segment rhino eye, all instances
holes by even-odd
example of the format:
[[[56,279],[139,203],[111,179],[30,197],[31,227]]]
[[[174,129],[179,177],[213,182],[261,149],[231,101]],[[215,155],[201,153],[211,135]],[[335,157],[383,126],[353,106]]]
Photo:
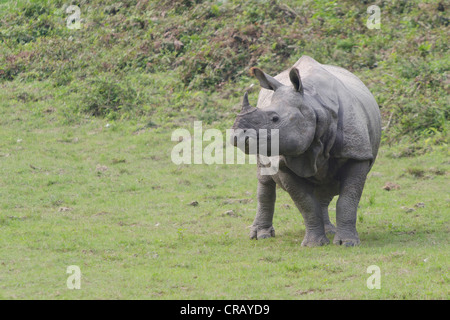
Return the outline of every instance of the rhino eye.
[[[279,121],[279,117],[277,116],[273,116],[272,118],[272,122],[278,122]]]

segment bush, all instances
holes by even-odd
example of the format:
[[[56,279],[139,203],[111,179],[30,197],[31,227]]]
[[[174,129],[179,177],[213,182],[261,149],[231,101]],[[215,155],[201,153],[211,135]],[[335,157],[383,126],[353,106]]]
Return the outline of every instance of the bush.
[[[90,87],[85,95],[83,95],[81,106],[82,111],[94,116],[105,116],[114,119],[121,113],[129,113],[137,108],[138,102],[138,96],[136,90],[133,88],[126,82],[111,80],[105,77],[102,77],[88,82]]]

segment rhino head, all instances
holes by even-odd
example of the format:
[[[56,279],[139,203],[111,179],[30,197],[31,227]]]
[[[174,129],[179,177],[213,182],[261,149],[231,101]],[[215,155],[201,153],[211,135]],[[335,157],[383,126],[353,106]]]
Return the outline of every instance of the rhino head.
[[[260,145],[266,143],[268,154],[262,154],[269,156],[271,152],[270,147],[274,138],[273,132],[277,132],[278,148],[279,155],[292,156],[297,156],[305,152],[311,144],[315,135],[316,123],[316,117],[313,109],[305,105],[304,92],[299,72],[297,68],[291,69],[289,75],[290,81],[292,85],[285,85],[257,68],[252,68],[252,73],[259,81],[262,88],[273,91],[269,105],[265,104],[262,108],[256,108],[250,105],[247,92],[244,96],[241,111],[237,116],[233,128],[233,132],[230,142],[236,147],[248,154],[256,153],[261,155]],[[252,141],[259,148],[249,148]],[[261,132],[267,132],[267,138],[261,135]],[[263,137],[265,141],[260,141]],[[272,131],[276,129],[279,131]]]

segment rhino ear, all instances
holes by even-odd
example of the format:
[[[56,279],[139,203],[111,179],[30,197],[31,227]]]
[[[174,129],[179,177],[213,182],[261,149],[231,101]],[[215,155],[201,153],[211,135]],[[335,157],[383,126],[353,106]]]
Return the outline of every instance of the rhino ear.
[[[303,94],[303,86],[301,80],[300,74],[298,69],[297,68],[293,68],[290,70],[289,77],[296,91],[301,92],[299,93]]]
[[[261,69],[254,67],[250,69],[252,74],[253,75],[259,80],[260,84],[263,88],[275,91],[276,90],[280,87],[284,85],[274,78],[264,73]]]

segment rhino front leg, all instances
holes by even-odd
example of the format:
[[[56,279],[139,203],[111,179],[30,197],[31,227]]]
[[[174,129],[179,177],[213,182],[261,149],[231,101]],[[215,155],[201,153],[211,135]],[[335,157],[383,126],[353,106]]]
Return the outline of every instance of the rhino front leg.
[[[276,236],[275,235],[275,231],[272,224],[273,222],[274,207],[276,198],[276,183],[268,175],[258,179],[257,196],[257,213],[254,221],[251,227],[250,236],[251,239],[262,239]]]
[[[356,229],[357,209],[363,190],[367,174],[369,170],[370,166],[368,161],[352,161],[345,165],[341,174],[341,180],[339,194],[336,209],[336,220],[337,228],[335,237],[333,243],[338,245],[353,246],[358,245],[360,242],[359,236]]]

